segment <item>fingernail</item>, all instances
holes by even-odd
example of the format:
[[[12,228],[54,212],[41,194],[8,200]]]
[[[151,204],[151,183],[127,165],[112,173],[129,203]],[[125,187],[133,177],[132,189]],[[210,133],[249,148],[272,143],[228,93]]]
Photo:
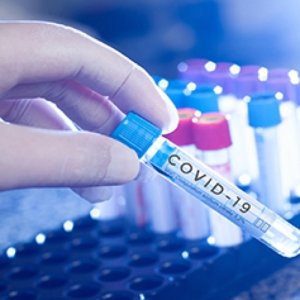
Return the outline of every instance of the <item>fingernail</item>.
[[[112,187],[100,186],[102,187],[96,187],[76,188],[72,189],[79,195],[83,198],[91,203],[103,202],[104,201],[108,200],[112,197],[113,193],[113,191]]]
[[[110,184],[122,184],[127,182],[135,178],[139,171],[139,163],[137,155],[135,152],[126,146],[116,141],[110,150],[110,161],[104,181]]]
[[[163,129],[163,134],[165,134],[169,133],[173,131],[177,128],[178,125],[179,119],[176,107],[175,106],[171,100],[163,90],[160,89],[162,88],[156,87],[158,91],[166,106],[168,114],[168,118],[169,122],[166,124],[165,125]]]

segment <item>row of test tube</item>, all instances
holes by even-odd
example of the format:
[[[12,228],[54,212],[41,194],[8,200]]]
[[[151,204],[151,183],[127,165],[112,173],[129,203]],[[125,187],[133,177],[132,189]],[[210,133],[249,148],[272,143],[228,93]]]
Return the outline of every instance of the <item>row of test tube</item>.
[[[154,77],[157,85],[165,91],[177,107],[180,120],[178,129],[165,137],[185,150],[192,156],[196,157],[227,179],[253,195],[264,204],[282,216],[292,216],[290,195],[297,195],[297,190],[300,180],[300,136],[299,131],[300,117],[300,103],[296,102],[299,83],[297,71],[282,69],[269,70],[258,66],[240,66],[230,63],[216,63],[203,59],[195,59],[178,64],[178,78],[170,80],[160,77]],[[115,193],[110,201],[96,205],[93,214],[100,219],[107,220],[125,216],[132,225],[138,227],[148,227],[157,234],[176,232],[183,238],[190,240],[208,239],[220,247],[237,245],[249,238],[241,229],[185,192],[174,186],[159,175],[152,180],[145,183],[134,181],[123,186],[115,187]]]

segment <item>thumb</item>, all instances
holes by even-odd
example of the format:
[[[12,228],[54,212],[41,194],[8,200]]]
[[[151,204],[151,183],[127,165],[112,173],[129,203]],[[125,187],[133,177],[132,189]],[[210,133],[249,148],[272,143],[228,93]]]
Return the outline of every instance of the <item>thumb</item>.
[[[44,187],[48,186],[65,187],[79,187],[122,184],[131,180],[137,176],[139,168],[139,164],[137,156],[134,151],[117,141],[105,136],[89,132],[77,132],[36,129],[23,126],[0,123],[0,135],[1,139],[0,146],[0,190],[27,187]]]

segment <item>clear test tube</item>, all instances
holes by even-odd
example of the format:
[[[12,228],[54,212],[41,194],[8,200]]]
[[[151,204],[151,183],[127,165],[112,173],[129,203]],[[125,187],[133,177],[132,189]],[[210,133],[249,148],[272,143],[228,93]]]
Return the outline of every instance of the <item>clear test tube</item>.
[[[209,221],[208,208],[194,197],[178,187],[172,184],[171,189],[171,193],[172,199],[176,202],[179,219],[179,234],[185,239],[192,240],[208,238],[210,234]],[[166,135],[165,137],[179,146],[192,156],[195,156],[195,148],[192,131],[192,119],[200,117],[200,112],[194,109],[178,109],[179,119],[179,124],[176,130],[170,134]]]
[[[233,178],[231,170],[229,148],[232,144],[230,134],[228,122],[225,115],[220,113],[207,113],[194,120],[192,129],[193,131],[196,148],[200,150],[200,153],[196,152],[196,157],[200,159],[208,166],[215,171],[228,180],[232,182]],[[217,246],[226,247],[238,245],[243,242],[243,233],[240,228],[213,210],[210,210],[210,219],[211,235],[214,239]]]
[[[161,130],[137,114],[130,112],[114,131],[111,137],[118,140],[134,150],[142,163],[147,165],[163,177],[169,180],[189,193],[222,215],[276,252],[286,257],[294,257],[300,253],[300,230],[298,229],[261,203],[249,195],[245,193],[223,177],[197,159],[191,156],[174,144],[161,136]]]
[[[176,209],[176,202],[172,199],[170,191],[171,187],[171,183],[165,178],[160,176],[156,176],[152,180],[141,185],[143,198],[145,201],[146,210],[149,218],[149,226],[152,231],[158,234],[166,234],[174,232],[178,229],[178,223]]]
[[[281,168],[279,152],[279,126],[281,123],[281,119],[279,107],[279,102],[274,93],[260,93],[251,96],[248,106],[249,125],[254,128],[254,132],[257,152],[259,172],[259,180],[258,199],[271,209],[280,214],[284,214],[287,199],[283,190]]]
[[[266,82],[267,90],[276,93],[276,97],[281,100],[279,109],[282,121],[279,127],[279,148],[280,154],[279,158],[281,162],[281,168],[283,184],[283,188],[286,197],[290,197],[290,192],[294,189],[296,185],[300,183],[300,133],[298,125],[296,107],[296,90],[295,86],[292,82],[289,69],[271,69],[268,74],[268,78]]]

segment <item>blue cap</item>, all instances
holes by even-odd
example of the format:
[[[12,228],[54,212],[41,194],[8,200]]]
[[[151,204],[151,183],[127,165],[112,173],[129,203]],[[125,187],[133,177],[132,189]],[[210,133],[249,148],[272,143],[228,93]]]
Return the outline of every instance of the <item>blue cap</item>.
[[[132,112],[130,112],[123,120],[114,131],[111,136],[113,138],[117,140],[126,145],[137,153],[138,157],[141,158],[147,151],[154,142],[161,134],[162,130],[155,126],[138,115]]]
[[[252,95],[248,104],[248,115],[249,125],[254,128],[259,127],[265,128],[275,126],[281,123],[281,119],[279,107],[280,104],[278,99],[275,97],[275,93],[269,93],[263,92],[265,93],[260,93]]]
[[[182,102],[185,95],[184,92],[187,86],[187,82],[178,79],[168,80],[168,85],[165,91],[165,92],[172,101],[176,108],[182,108]]]
[[[183,106],[187,108],[192,108],[198,110],[202,113],[217,112],[219,112],[218,100],[218,96],[217,95],[214,91],[213,86],[198,86],[191,94],[191,95],[185,97],[184,100]]]

